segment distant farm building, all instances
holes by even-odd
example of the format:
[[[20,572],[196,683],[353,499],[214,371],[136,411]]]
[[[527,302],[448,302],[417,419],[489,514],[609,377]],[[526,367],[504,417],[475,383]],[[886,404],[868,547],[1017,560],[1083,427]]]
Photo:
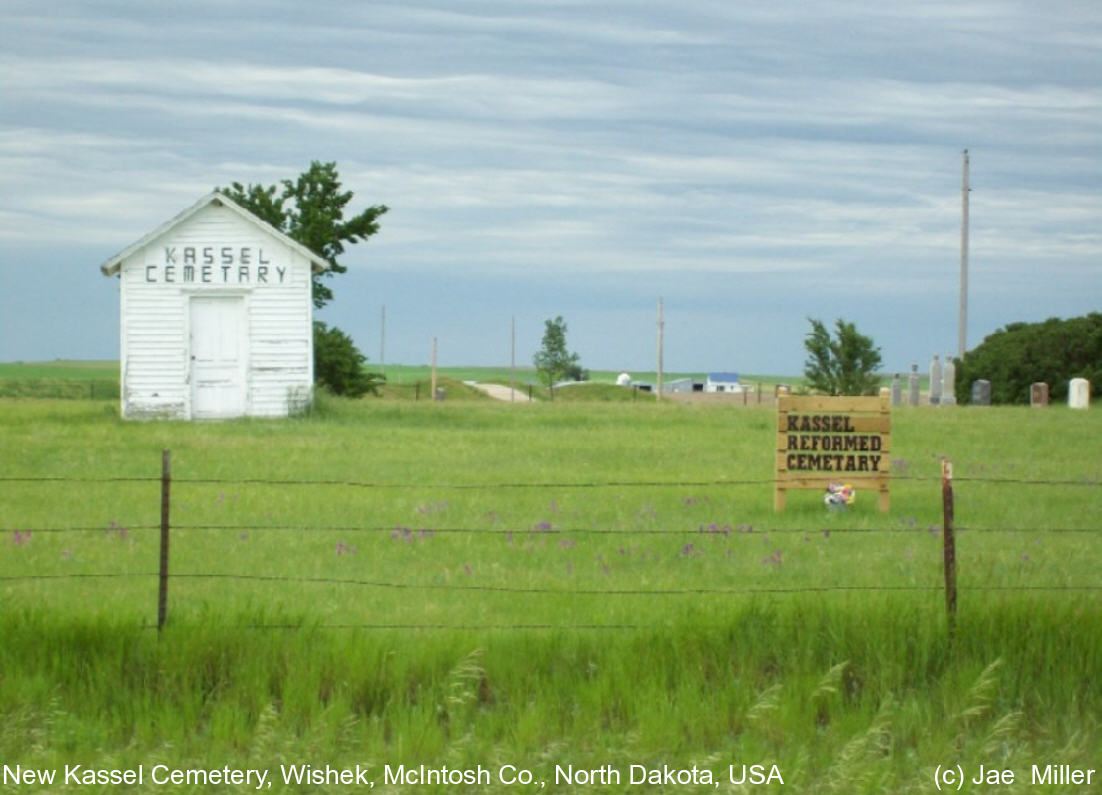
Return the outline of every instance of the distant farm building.
[[[680,378],[671,381],[667,381],[663,386],[663,391],[666,392],[676,394],[698,392],[702,392],[704,388],[704,383],[692,378]]]
[[[216,191],[106,261],[100,271],[120,279],[120,317],[121,413],[128,418],[218,419],[243,416],[282,417],[309,407],[313,391],[312,274],[328,268],[325,260]]]
[[[704,391],[709,393],[738,392],[742,392],[742,387],[740,383],[738,374],[733,372],[717,372],[708,374],[707,378],[704,385]]]

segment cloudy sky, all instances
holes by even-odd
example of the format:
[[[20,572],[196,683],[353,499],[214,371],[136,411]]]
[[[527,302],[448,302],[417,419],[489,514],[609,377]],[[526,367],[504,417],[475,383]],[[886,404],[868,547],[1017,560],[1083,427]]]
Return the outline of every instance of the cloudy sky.
[[[183,3],[4,0],[0,17],[0,359],[118,358],[118,283],[100,276],[98,265],[220,184],[292,179],[314,160],[335,161],[358,207],[382,202],[391,207],[376,238],[348,250],[333,302],[319,316],[348,330],[373,362],[379,359],[380,311],[386,305],[386,361],[423,364],[438,336],[442,365],[508,364],[510,318],[516,316],[518,361],[530,363],[547,317],[565,316],[570,345],[592,369],[653,369],[657,300],[665,300],[667,370],[791,373],[802,370],[807,317],[851,320],[881,346],[886,370],[901,370],[957,348],[962,149],[971,155],[969,346],[1006,323],[1102,310],[1102,4],[1094,0],[913,0],[909,2],[694,0],[439,0],[428,2],[205,0]]]

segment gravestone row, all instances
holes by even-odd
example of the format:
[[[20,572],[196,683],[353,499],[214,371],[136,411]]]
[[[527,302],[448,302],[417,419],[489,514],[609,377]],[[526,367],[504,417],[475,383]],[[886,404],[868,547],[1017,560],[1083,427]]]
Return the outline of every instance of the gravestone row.
[[[943,364],[935,354],[930,367],[929,405],[952,405],[956,403],[955,392],[955,366],[950,355]],[[1074,409],[1088,409],[1090,402],[1090,382],[1083,378],[1074,378],[1069,381],[1068,406]],[[977,379],[971,384],[971,404],[977,406],[991,406],[991,382],[985,379]],[[907,386],[907,405],[920,406],[920,384],[917,364],[912,364]],[[1047,407],[1050,401],[1049,384],[1042,382],[1031,384],[1030,405],[1036,407]],[[893,377],[891,385],[891,406],[896,407],[904,404],[903,386],[900,374],[896,373]]]

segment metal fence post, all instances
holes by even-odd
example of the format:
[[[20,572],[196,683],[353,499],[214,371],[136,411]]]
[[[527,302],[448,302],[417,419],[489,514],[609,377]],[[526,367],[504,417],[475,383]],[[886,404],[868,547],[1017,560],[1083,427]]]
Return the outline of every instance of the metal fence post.
[[[169,554],[170,497],[171,475],[171,451],[165,448],[162,452],[160,549],[158,607],[158,632],[162,629],[166,620]]]

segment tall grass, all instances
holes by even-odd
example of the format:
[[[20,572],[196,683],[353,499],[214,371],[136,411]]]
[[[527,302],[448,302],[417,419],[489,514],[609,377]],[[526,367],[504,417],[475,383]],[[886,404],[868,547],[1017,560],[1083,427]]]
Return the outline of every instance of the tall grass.
[[[555,792],[554,766],[703,765],[725,775],[728,764],[778,764],[788,792],[926,792],[937,764],[999,764],[1027,775],[1031,763],[1093,764],[1101,747],[1102,608],[1097,591],[1050,589],[1099,587],[1097,415],[1060,410],[907,410],[893,417],[893,513],[881,516],[866,494],[849,514],[828,514],[816,493],[795,493],[784,515],[770,510],[775,417],[767,410],[697,406],[359,402],[330,399],[309,417],[277,422],[126,423],[107,404],[0,400],[0,577],[45,574],[49,579],[0,579],[0,758],[11,764],[265,766],[288,763],[371,764],[397,764],[530,766]],[[956,463],[961,595],[955,640],[949,641],[941,592],[939,459],[946,454]],[[160,449],[173,449],[173,531],[169,623],[158,636],[155,618]],[[17,476],[57,476],[68,482],[14,482]],[[131,575],[112,579],[54,577],[98,573]]]
[[[0,755],[41,766],[100,756],[126,766],[162,756],[203,767],[231,762],[277,768],[280,763],[318,759],[339,763],[486,765],[495,760],[522,761],[549,777],[554,764],[679,764],[713,757],[715,767],[747,760],[777,763],[796,791],[854,791],[873,781],[870,791],[923,789],[925,771],[946,760],[1022,765],[1061,752],[1065,764],[1088,764],[1096,751],[1100,698],[1092,679],[1102,663],[1102,640],[1066,629],[1092,612],[1064,604],[974,604],[961,615],[961,643],[950,647],[934,606],[879,596],[828,605],[812,600],[752,601],[725,609],[723,623],[702,624],[688,612],[666,627],[633,632],[343,632],[313,628],[307,616],[245,615],[260,622],[290,624],[285,630],[250,630],[216,612],[157,634],[127,622],[79,621],[37,609],[0,616],[3,629]]]

